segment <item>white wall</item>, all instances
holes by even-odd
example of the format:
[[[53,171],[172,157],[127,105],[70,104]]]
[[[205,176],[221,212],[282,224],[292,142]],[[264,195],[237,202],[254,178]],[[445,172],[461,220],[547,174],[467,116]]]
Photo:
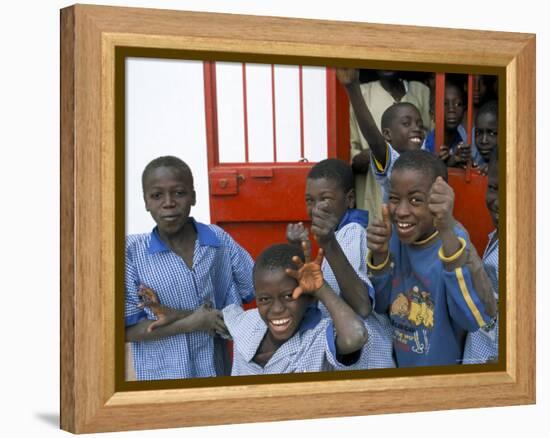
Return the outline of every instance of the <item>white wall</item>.
[[[0,71],[0,145],[3,165],[0,180],[2,191],[1,225],[4,232],[0,269],[5,302],[4,307],[1,371],[4,414],[0,425],[2,436],[69,437],[55,426],[59,412],[59,74],[59,8],[68,5],[69,1],[22,0],[3,3],[0,12],[0,35],[2,43],[2,67]],[[547,429],[550,404],[548,341],[550,330],[548,280],[544,273],[548,260],[544,253],[550,246],[550,230],[545,224],[550,212],[546,199],[550,185],[544,173],[544,164],[550,162],[549,138],[544,126],[550,116],[546,102],[550,97],[548,82],[550,49],[548,26],[543,2],[536,0],[497,3],[463,0],[452,10],[440,1],[415,1],[396,0],[391,3],[342,0],[335,2],[299,2],[295,0],[110,0],[93,2],[116,5],[304,17],[324,19],[530,32],[537,32],[538,153],[538,226],[537,371],[538,405],[526,406],[287,422],[90,435],[98,438],[121,437],[225,437],[337,437],[347,434],[359,437],[387,438],[392,437],[504,437],[543,436],[536,428]]]
[[[141,183],[141,175],[144,168],[152,159],[165,155],[174,155],[185,161],[193,171],[197,202],[191,213],[198,221],[210,223],[210,215],[208,191],[203,63],[199,61],[188,61],[157,59],[129,58],[126,63],[126,234],[149,232],[154,226],[154,222],[144,208]]]
[[[184,160],[192,169],[197,197],[197,203],[190,212],[197,220],[210,223],[210,215],[206,137],[203,65],[201,61],[172,60],[147,58],[128,58],[126,65],[126,234],[149,232],[154,226],[154,222],[144,208],[141,184],[141,173],[149,161],[163,155],[174,155]],[[261,64],[246,64],[247,127],[250,163],[274,161],[273,140],[276,136],[277,162],[297,162],[300,158],[300,103],[298,66],[276,66],[274,70],[275,94],[275,131],[273,125],[273,109],[271,65]],[[220,163],[245,163],[244,107],[242,63],[216,63],[217,115]],[[318,67],[303,67],[304,155],[309,161],[317,161],[327,157],[326,69]]]

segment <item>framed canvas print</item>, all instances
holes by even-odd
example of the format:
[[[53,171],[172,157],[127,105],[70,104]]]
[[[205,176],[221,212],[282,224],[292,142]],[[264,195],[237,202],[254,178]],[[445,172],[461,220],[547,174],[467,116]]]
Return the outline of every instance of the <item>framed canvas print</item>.
[[[535,147],[535,40],[534,35],[173,11],[77,5],[61,10],[61,318],[61,421],[63,429],[76,433],[415,411],[534,403],[535,397]],[[163,375],[149,374],[140,366],[144,356],[158,358],[159,353],[136,353],[130,342],[125,297],[125,236],[151,230],[155,226],[143,205],[141,173],[149,161],[161,155],[180,155],[192,167],[196,193],[193,215],[201,222],[218,224],[256,258],[266,245],[284,240],[287,222],[309,221],[304,203],[305,179],[312,164],[327,158],[351,159],[354,133],[348,96],[339,68],[360,73],[357,80],[366,82],[377,72],[397,72],[411,83],[425,81],[434,98],[426,105],[425,136],[434,126],[434,145],[446,142],[443,121],[446,107],[464,106],[464,139],[471,144],[481,127],[475,126],[476,91],[489,88],[498,102],[499,200],[504,215],[499,222],[500,259],[498,358],[483,364],[469,364],[245,376]],[[456,191],[457,219],[465,225],[478,252],[482,253],[492,226],[485,205],[486,175],[469,164],[449,169],[449,182]],[[443,95],[453,79],[463,97],[460,105]],[[464,197],[483,207],[472,212]],[[417,339],[415,349],[427,349],[427,343]],[[223,343],[224,353],[230,352],[230,345]]]

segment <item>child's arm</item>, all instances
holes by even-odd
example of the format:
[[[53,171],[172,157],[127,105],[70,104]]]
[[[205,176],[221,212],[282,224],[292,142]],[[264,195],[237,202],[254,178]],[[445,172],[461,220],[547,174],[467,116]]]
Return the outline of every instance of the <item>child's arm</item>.
[[[434,217],[434,226],[439,232],[442,243],[439,255],[444,265],[446,272],[445,278],[449,285],[448,290],[457,292],[451,298],[450,302],[456,304],[458,314],[464,308],[469,317],[472,313],[480,326],[484,325],[482,312],[475,303],[477,296],[483,305],[485,313],[491,318],[496,315],[496,302],[489,279],[483,268],[481,261],[473,248],[467,248],[466,240],[458,236],[455,231],[456,222],[452,215],[454,200],[454,193],[452,188],[439,176],[431,187],[428,203],[428,206]],[[462,268],[466,266],[467,271]]]
[[[334,231],[338,224],[338,218],[325,207],[324,203],[321,203],[313,209],[311,230],[318,244],[324,251],[325,256],[333,272],[341,291],[341,296],[351,307],[355,312],[363,318],[367,318],[372,310],[368,287],[359,277],[355,269],[354,269],[336,238]],[[355,261],[364,264],[364,255],[362,259]],[[358,246],[362,242],[356,242]]]
[[[325,305],[331,316],[336,333],[336,349],[338,355],[346,355],[354,353],[360,350],[367,341],[368,337],[368,333],[366,328],[362,321],[348,304],[339,297],[335,293],[325,281],[322,274],[321,265],[324,250],[320,249],[316,258],[312,263],[307,256],[305,265],[298,257],[294,257],[293,261],[297,266],[299,270],[286,269],[287,274],[294,278],[298,281],[298,285],[293,292],[293,298],[296,299],[303,293],[311,294],[317,298]]]
[[[217,333],[223,337],[228,337],[228,333],[219,310],[212,309],[210,305],[205,304],[195,311],[175,309],[161,305],[155,292],[149,288],[144,287],[139,291],[143,301],[140,307],[148,307],[158,319],[156,320],[143,320],[134,325],[126,327],[126,341],[130,342],[149,341],[188,332],[197,331],[209,331],[212,335]]]
[[[382,204],[382,219],[374,218],[369,224],[367,231],[367,245],[369,252],[367,259],[368,272],[375,291],[375,309],[377,313],[386,314],[390,305],[390,298],[392,286],[392,268],[391,255],[389,249],[389,244],[392,233],[392,228],[391,221],[387,204]]]
[[[375,122],[369,109],[362,95],[360,87],[358,70],[354,69],[342,69],[338,68],[336,72],[337,77],[341,84],[345,87],[359,127],[362,134],[367,141],[371,151],[378,162],[385,168],[387,155],[387,146],[386,141]]]

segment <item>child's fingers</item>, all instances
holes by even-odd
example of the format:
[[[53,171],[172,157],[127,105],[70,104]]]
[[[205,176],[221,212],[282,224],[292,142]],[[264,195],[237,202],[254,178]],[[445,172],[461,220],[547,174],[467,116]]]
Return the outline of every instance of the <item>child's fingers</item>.
[[[380,224],[371,224],[367,229],[367,237],[369,237],[372,235],[388,236],[389,234],[389,230],[381,221]]]
[[[312,246],[311,248],[311,243],[308,238],[307,240],[302,240],[302,241],[301,245],[304,253],[306,263],[307,261],[308,263],[311,259],[311,254]]]
[[[382,217],[384,225],[388,230],[391,230],[391,220],[388,205],[386,204],[382,204]]]
[[[297,256],[293,256],[291,260],[297,267],[299,270],[304,264],[304,263],[301,259],[301,258]]]
[[[324,252],[322,248],[319,248],[316,258],[314,262],[319,265],[321,265],[324,256]]]
[[[297,286],[294,290],[292,294],[292,298],[294,299],[298,299],[302,294],[303,293],[303,289],[299,286]]]
[[[286,268],[285,271],[286,274],[291,277],[297,280],[299,280],[299,274],[297,270],[289,269],[291,268]]]
[[[158,319],[149,325],[147,329],[147,332],[151,332],[155,329],[164,325],[165,325],[165,321],[162,319]]]

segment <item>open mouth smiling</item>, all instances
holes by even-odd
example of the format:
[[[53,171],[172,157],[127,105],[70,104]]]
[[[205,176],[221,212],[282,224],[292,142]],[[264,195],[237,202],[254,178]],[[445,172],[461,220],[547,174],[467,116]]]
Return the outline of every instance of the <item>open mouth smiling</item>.
[[[411,235],[414,232],[416,224],[408,222],[396,221],[395,223],[397,232],[400,237],[407,237]]]
[[[278,319],[273,319],[269,320],[270,329],[274,332],[277,333],[284,333],[289,327],[291,323],[291,318],[282,318]]]

